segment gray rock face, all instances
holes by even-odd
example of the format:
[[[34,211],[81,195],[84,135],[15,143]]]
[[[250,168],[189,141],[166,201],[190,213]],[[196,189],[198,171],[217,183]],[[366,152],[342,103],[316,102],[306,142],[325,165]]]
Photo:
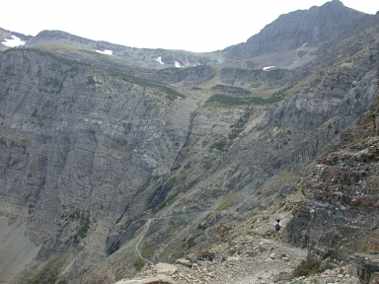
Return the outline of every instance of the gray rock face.
[[[23,208],[27,211],[27,235],[36,246],[40,246],[39,258],[45,258],[53,252],[63,251],[76,246],[93,231],[102,220],[111,220],[105,229],[107,231],[126,215],[135,216],[143,213],[149,193],[144,188],[154,177],[167,174],[186,135],[186,113],[182,110],[182,121],[170,119],[177,111],[174,106],[183,96],[172,89],[143,80],[138,81],[125,74],[110,74],[99,69],[56,57],[44,52],[28,50],[11,50],[1,54],[0,62],[0,115],[1,119],[0,158],[1,163],[0,194],[2,202]],[[101,250],[105,253],[105,239]]]
[[[379,260],[377,256],[379,249],[378,239],[379,235],[378,227],[379,221],[377,217],[379,213],[379,197],[376,184],[378,173],[378,137],[364,137],[360,142],[341,147],[335,152],[330,153],[321,159],[316,166],[312,167],[310,175],[306,180],[304,191],[307,197],[307,201],[296,213],[294,218],[287,227],[289,239],[292,243],[308,248],[310,257],[321,260],[331,257],[354,263],[358,269],[358,273],[363,283],[368,283],[375,273],[379,273]]]
[[[336,39],[347,33],[350,33],[357,24],[370,18],[370,16],[346,7],[338,0],[334,0],[319,7],[313,7],[308,10],[301,10],[289,13],[290,14],[280,16],[276,21],[267,26],[259,33],[250,38],[244,43],[230,47],[225,50],[227,56],[232,57],[239,57],[246,58],[272,52],[290,50],[298,48],[302,46],[316,46],[323,42]]]
[[[0,227],[11,234],[0,235],[0,240],[9,243],[11,247],[27,247],[30,252],[19,266],[12,269],[0,262],[3,280],[15,277],[22,283],[52,283],[62,279],[70,283],[112,283],[142,266],[138,254],[151,261],[168,261],[181,257],[184,253],[201,249],[214,240],[215,228],[219,224],[238,221],[248,215],[265,208],[294,188],[282,181],[295,180],[306,164],[313,161],[339,140],[343,130],[353,125],[372,104],[377,93],[377,69],[378,57],[371,52],[378,46],[376,25],[363,34],[355,35],[318,51],[321,55],[305,68],[292,71],[279,69],[267,72],[242,68],[238,65],[219,68],[212,66],[150,70],[114,63],[87,52],[66,50],[61,46],[57,49],[33,48],[8,50],[0,54]],[[19,250],[0,249],[0,253],[19,260]],[[68,41],[82,42],[75,37],[66,36]],[[295,242],[302,243],[306,237],[302,234]],[[49,33],[41,38],[56,38]],[[23,237],[16,238],[17,232],[23,232]]]
[[[379,197],[376,184],[378,173],[378,133],[377,129],[378,121],[378,85],[378,68],[379,50],[377,46],[368,58],[375,62],[376,67],[372,71],[372,75],[366,74],[366,80],[373,83],[372,88],[366,92],[372,96],[370,107],[360,108],[362,102],[360,96],[354,96],[358,100],[354,104],[359,108],[358,112],[363,111],[356,124],[341,135],[341,141],[325,154],[318,159],[306,169],[304,180],[301,187],[305,197],[305,203],[299,207],[287,228],[289,242],[307,248],[310,259],[320,263],[332,258],[354,264],[362,283],[375,283],[376,276],[379,270],[379,260],[377,256],[379,250],[378,241],[379,237],[378,222]],[[348,110],[353,98],[350,97],[343,108],[352,114],[357,110],[355,107]],[[337,85],[331,76],[332,84],[325,82],[333,86]],[[339,81],[343,84],[342,77]]]

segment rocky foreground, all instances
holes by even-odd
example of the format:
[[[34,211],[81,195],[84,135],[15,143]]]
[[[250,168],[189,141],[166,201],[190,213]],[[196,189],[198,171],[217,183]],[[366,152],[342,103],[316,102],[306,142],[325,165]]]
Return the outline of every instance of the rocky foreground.
[[[179,259],[173,264],[160,263],[148,266],[133,279],[120,281],[116,284],[181,283],[268,284],[272,283],[307,284],[329,284],[333,283],[356,284],[379,284],[379,196],[377,184],[379,173],[379,139],[376,128],[376,118],[379,108],[374,107],[361,118],[356,127],[344,133],[342,141],[334,150],[326,154],[306,169],[305,176],[297,185],[297,191],[290,194],[281,202],[229,230],[227,236],[217,245],[213,246],[210,250]],[[284,227],[279,234],[270,227],[274,220],[274,216],[280,216]]]
[[[299,249],[286,246],[276,241],[269,239],[256,239],[251,237],[236,244],[236,248],[243,251],[242,254],[236,254],[232,256],[224,256],[218,255],[218,259],[211,260],[178,259],[175,264],[159,263],[153,266],[147,268],[133,279],[126,279],[118,281],[116,284],[156,284],[160,283],[165,284],[209,283],[220,284],[262,284],[281,283],[304,284],[325,283],[357,284],[361,283],[356,271],[352,266],[340,265],[309,276],[294,276],[294,272],[299,265],[306,259],[306,251]]]

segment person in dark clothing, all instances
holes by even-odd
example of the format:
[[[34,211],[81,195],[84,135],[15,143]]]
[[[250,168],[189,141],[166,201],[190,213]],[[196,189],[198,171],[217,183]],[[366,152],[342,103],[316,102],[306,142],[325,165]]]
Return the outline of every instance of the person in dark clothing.
[[[274,227],[275,231],[278,232],[280,231],[281,227],[280,223],[280,219],[277,219],[275,224]]]

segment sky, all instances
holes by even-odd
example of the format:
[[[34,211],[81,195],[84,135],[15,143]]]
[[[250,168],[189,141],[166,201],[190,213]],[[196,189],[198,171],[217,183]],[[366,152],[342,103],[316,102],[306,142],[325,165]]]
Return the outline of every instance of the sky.
[[[25,34],[35,35],[42,30],[61,30],[81,36],[96,40],[103,40],[128,46],[152,48],[181,49],[199,52],[219,50],[231,45],[245,41],[275,19],[280,15],[292,11],[322,5],[327,0],[200,0],[67,0],[9,0],[1,2],[0,17],[0,27]],[[379,9],[379,5],[376,0],[344,0],[343,3],[347,6],[368,13],[375,14]]]

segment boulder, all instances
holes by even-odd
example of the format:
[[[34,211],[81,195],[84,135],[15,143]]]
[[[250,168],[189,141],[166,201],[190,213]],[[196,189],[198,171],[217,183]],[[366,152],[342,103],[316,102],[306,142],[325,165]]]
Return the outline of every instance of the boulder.
[[[154,268],[157,272],[158,274],[171,275],[177,272],[177,267],[174,265],[166,263],[159,263],[155,265]]]
[[[148,278],[140,279],[125,280],[121,280],[115,283],[116,284],[177,284],[177,282],[166,276],[162,275],[158,275],[158,276]]]
[[[191,261],[185,258],[179,258],[181,259],[177,259],[176,262],[178,264],[185,266],[189,268],[192,268],[192,264],[193,265]]]

